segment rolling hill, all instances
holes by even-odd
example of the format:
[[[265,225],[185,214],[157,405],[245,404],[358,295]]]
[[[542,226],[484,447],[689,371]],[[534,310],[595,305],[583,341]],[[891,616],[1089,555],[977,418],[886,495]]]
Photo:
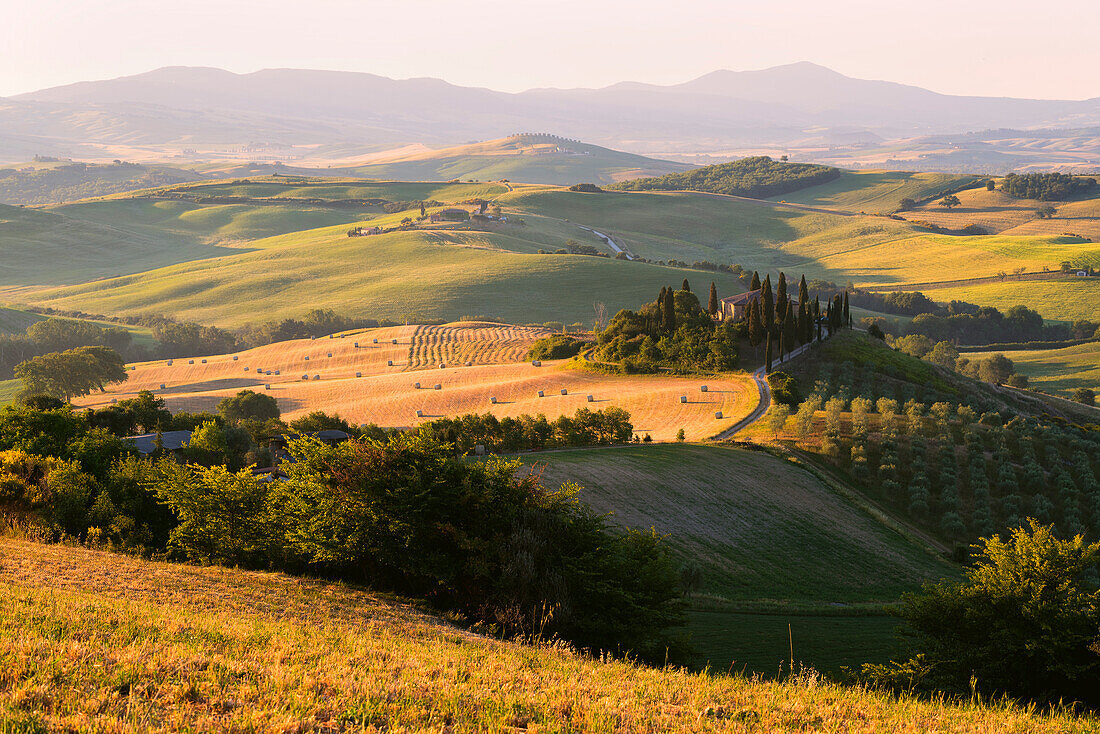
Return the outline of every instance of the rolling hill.
[[[371,162],[354,168],[356,174],[372,178],[406,180],[448,180],[453,179],[504,180],[567,186],[579,182],[607,183],[647,176],[657,176],[691,168],[686,164],[664,161],[583,143],[551,135],[523,134],[495,140],[435,150],[400,151],[371,156]]]
[[[0,718],[11,731],[99,728],[126,733],[161,727],[178,730],[379,728],[413,731],[586,731],[743,732],[748,728],[915,732],[1027,731],[1036,734],[1097,730],[1096,720],[996,703],[927,701],[832,684],[810,674],[780,682],[592,659],[551,644],[528,646],[472,634],[396,600],[344,585],[274,574],[149,562],[135,557],[60,545],[48,546],[7,538],[0,540],[0,655],[11,661],[0,696]]]

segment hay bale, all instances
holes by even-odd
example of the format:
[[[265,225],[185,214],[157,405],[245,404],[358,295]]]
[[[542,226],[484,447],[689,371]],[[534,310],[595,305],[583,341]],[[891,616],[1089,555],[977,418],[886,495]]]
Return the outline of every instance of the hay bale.
[[[414,388],[417,389],[421,389],[421,384],[420,382],[416,382],[415,384],[414,382]]]
[[[684,396],[680,396],[679,400],[681,404],[684,404],[688,402],[687,396],[686,395]]]
[[[540,390],[537,394],[539,398],[545,397],[544,396],[544,391]]]
[[[444,369],[446,368],[446,364],[444,363],[440,363],[439,366],[440,369]]]
[[[118,403],[118,399],[116,398],[112,398],[111,400],[111,404],[116,404]]]
[[[379,342],[377,338],[374,338],[373,341],[374,344],[378,344]]]
[[[562,388],[560,392],[562,396],[568,395],[568,391],[566,388]]]
[[[192,359],[188,361],[189,366],[194,364],[194,360]]]
[[[280,370],[275,370],[273,374],[277,376],[281,374]]]
[[[586,397],[586,401],[590,403],[593,402],[594,402],[594,396],[592,395],[587,395]]]
[[[396,345],[398,344],[398,340],[395,338],[393,339],[392,340],[392,344]]]
[[[308,374],[303,374],[301,379],[304,380],[308,380],[309,378]]]
[[[270,376],[272,375],[272,371],[269,370],[264,373],[266,376]]]
[[[333,354],[332,352],[328,352],[327,355],[328,358],[330,358],[334,355]]]
[[[393,366],[393,362],[392,360],[388,360],[386,365],[391,367]]]
[[[172,366],[173,364],[173,360],[168,360],[167,362],[167,366]]]
[[[422,418],[423,416],[423,411],[418,409],[415,412],[417,418]]]
[[[321,378],[322,377],[318,374],[315,374],[313,379],[316,380],[320,380]]]
[[[360,372],[356,372],[354,376],[358,378],[362,377],[362,373]]]
[[[535,367],[541,367],[541,361],[539,360],[535,360],[530,364]]]
[[[232,358],[233,361],[238,361],[238,356],[234,355]]]
[[[166,384],[163,384],[163,383],[159,385],[159,389],[161,390],[165,390],[166,388]]]
[[[204,364],[208,363],[207,362],[207,360],[205,359],[201,359],[201,363]]]
[[[271,385],[269,384],[265,384],[264,387],[265,390],[269,390],[271,389]]]
[[[359,342],[355,342],[354,344],[354,348],[359,348]]]
[[[246,366],[246,367],[243,368],[245,372],[250,372],[250,368]]]
[[[257,368],[256,371],[256,373],[261,374],[263,371],[263,369],[261,368]]]
[[[309,356],[307,354],[304,358],[305,361],[307,361],[309,360]]]
[[[467,361],[465,364],[466,367],[472,367],[473,364],[472,361]]]
[[[436,384],[435,384],[433,389],[436,390],[441,390],[442,385],[438,383]]]
[[[723,412],[721,411],[716,411],[715,414],[715,418],[718,419],[722,419],[723,417]]]
[[[708,387],[707,385],[703,385],[701,386],[700,387],[700,392],[704,393],[708,392]]]
[[[497,404],[497,398],[492,396],[490,398],[490,404],[494,405]]]

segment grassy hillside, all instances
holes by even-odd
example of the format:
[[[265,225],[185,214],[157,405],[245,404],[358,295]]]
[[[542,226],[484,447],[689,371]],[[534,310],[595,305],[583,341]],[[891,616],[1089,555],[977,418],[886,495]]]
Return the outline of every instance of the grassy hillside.
[[[943,192],[974,181],[978,177],[966,175],[893,171],[842,171],[840,177],[833,181],[773,197],[794,203],[871,213],[890,213],[895,211],[902,199],[907,198],[917,201],[938,197]]]
[[[655,159],[546,135],[517,135],[501,139],[437,150],[400,153],[356,168],[357,174],[373,178],[408,180],[504,180],[567,186],[579,182],[607,183],[645,176],[651,176],[690,169],[689,165]]]
[[[630,191],[697,191],[728,195],[754,197],[764,197],[782,194],[825,183],[839,177],[840,169],[810,164],[779,162],[765,156],[756,156],[725,163],[657,177],[641,178],[616,184],[613,188]]]
[[[991,306],[1004,310],[1021,303],[1026,304],[1035,309],[1045,318],[1068,321],[1083,319],[1100,322],[1100,278],[1043,281],[1015,281],[1009,278],[1002,282],[984,283],[928,290],[927,295],[937,301],[946,302],[955,299]]]
[[[814,730],[920,732],[1086,732],[1100,729],[1098,722],[1007,706],[923,702],[828,684],[812,676],[779,683],[591,660],[557,647],[530,647],[469,634],[393,600],[345,586],[277,575],[154,563],[96,551],[4,539],[0,541],[0,656],[8,662],[0,672],[0,723],[6,731],[89,730],[259,730],[312,731],[374,728],[395,731],[503,732],[521,729],[546,732]]]
[[[347,238],[344,227],[329,227],[253,243],[254,252],[154,270],[145,274],[42,292],[35,301],[61,308],[78,308],[97,313],[166,311],[180,318],[226,326],[298,316],[312,308],[331,308],[341,313],[399,320],[458,319],[465,315],[489,314],[524,323],[551,320],[591,322],[594,301],[606,302],[609,313],[649,300],[664,285],[679,283],[684,277],[716,280],[724,294],[741,290],[733,277],[587,256],[519,254],[507,250],[514,240],[508,235],[464,231],[404,232],[368,237]]]
[[[461,183],[382,181],[359,179],[284,177],[263,177],[257,178],[207,182],[159,189],[157,193],[187,194],[211,197],[232,197],[314,199],[336,200],[351,199],[384,199],[390,201],[409,201],[432,200],[451,203],[478,198],[488,198],[507,191],[506,185],[494,183]]]
[[[105,164],[90,164],[59,161],[54,163],[37,163],[17,168],[0,168],[0,203],[16,205],[34,205],[51,204],[149,187],[198,180],[200,175],[192,171],[164,166],[148,166],[129,163]]]
[[[789,656],[788,623],[796,640],[796,656],[813,667],[831,670],[869,660],[883,660],[896,651],[895,622],[882,614],[881,605],[919,587],[922,582],[954,574],[952,567],[882,525],[802,469],[767,454],[726,447],[670,444],[650,447],[627,447],[596,451],[560,451],[539,457],[546,466],[544,477],[552,483],[573,479],[583,486],[582,499],[627,526],[652,527],[667,535],[685,561],[697,563],[703,572],[700,587],[692,602],[692,632],[697,634],[700,660],[726,670],[730,665],[773,674],[779,661]],[[746,635],[753,641],[741,646]]]
[[[1003,353],[1014,362],[1016,371],[1027,376],[1030,386],[1068,398],[1076,388],[1089,388],[1100,394],[1100,342],[1090,342],[1085,344],[1060,349],[1044,350],[1010,351]],[[989,354],[972,353],[962,355],[974,359],[982,359]]]

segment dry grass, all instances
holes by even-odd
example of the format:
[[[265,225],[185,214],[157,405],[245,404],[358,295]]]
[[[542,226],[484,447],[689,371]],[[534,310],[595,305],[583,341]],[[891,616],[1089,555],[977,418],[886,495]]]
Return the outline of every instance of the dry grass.
[[[200,731],[333,732],[337,731],[442,732],[729,732],[816,731],[841,732],[1087,732],[1100,730],[1097,721],[1045,715],[1013,707],[916,701],[825,683],[812,674],[782,683],[596,661],[557,647],[531,647],[474,636],[389,600],[355,589],[277,575],[157,564],[101,552],[4,539],[0,547],[0,731],[80,731],[121,732]]]
[[[231,355],[202,358],[173,360],[172,367],[163,360],[137,364],[125,383],[76,401],[81,406],[100,407],[148,388],[164,399],[170,410],[213,411],[220,400],[245,388],[266,392],[277,399],[286,420],[317,410],[339,414],[353,422],[405,428],[436,417],[492,412],[499,417],[544,413],[551,419],[586,407],[594,410],[615,406],[628,410],[638,433],[670,441],[681,427],[689,440],[709,438],[732,425],[755,407],[757,392],[748,377],[735,375],[704,379],[663,376],[614,376],[564,368],[564,362],[544,362],[541,368],[527,362],[483,363],[489,359],[514,360],[545,330],[457,323],[446,327],[397,327],[351,332],[329,339],[287,341]],[[724,418],[715,420],[715,411],[722,411]],[[708,393],[699,391],[702,384],[708,384]],[[442,361],[450,353],[455,361]]]
[[[991,191],[981,188],[962,191],[956,194],[962,205],[949,210],[931,202],[904,214],[907,219],[927,221],[950,229],[960,229],[968,224],[979,225],[991,233],[1026,236],[1055,236],[1070,232],[1095,241],[1100,240],[1100,199],[1066,202],[1044,202],[1010,197],[999,190]],[[1037,214],[1039,207],[1055,206],[1056,214],[1051,219],[1040,219]]]

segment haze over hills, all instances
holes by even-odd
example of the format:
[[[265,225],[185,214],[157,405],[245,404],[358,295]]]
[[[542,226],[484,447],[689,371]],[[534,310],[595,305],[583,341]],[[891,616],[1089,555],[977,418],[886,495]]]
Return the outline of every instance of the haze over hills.
[[[1100,125],[1100,98],[1078,101],[951,96],[892,82],[856,79],[804,62],[757,71],[717,71],[682,84],[665,86],[626,82],[599,89],[535,89],[516,94],[453,85],[435,78],[396,80],[365,73],[278,69],[239,74],[212,68],[170,67],[118,79],[84,82],[23,94],[0,101],[0,156],[9,160],[27,159],[27,151],[78,156],[115,151],[161,149],[174,153],[237,150],[258,159],[298,160],[312,156],[355,155],[416,143],[442,147],[507,136],[519,131],[543,130],[637,153],[718,153],[768,147],[805,150],[882,145],[887,140],[1005,128],[1067,130]],[[1082,161],[1100,160],[1095,139],[1081,136],[1073,145],[1086,151]]]

